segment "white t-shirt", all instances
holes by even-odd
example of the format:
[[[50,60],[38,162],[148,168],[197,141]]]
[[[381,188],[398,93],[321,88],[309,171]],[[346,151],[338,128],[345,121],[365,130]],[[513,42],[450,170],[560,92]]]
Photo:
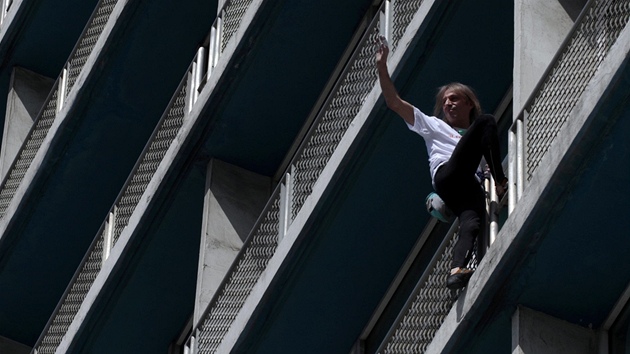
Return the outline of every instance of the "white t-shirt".
[[[441,119],[433,116],[429,116],[420,111],[418,108],[414,107],[414,125],[407,124],[408,128],[423,137],[426,144],[429,160],[431,177],[433,182],[436,171],[440,166],[448,161],[461,137],[462,137],[457,131]]]
[[[450,159],[457,144],[462,137],[457,131],[440,118],[426,115],[416,107],[413,107],[413,115],[414,121],[413,125],[407,123],[407,127],[421,136],[427,146],[427,151],[429,154],[429,167],[431,170],[431,181],[435,189],[435,174],[440,167]],[[482,166],[486,164],[482,160],[476,173],[482,172]],[[475,176],[479,182],[479,176]]]

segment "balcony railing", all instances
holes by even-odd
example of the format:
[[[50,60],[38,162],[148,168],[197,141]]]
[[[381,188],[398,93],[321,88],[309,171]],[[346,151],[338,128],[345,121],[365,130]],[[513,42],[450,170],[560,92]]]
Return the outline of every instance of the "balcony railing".
[[[101,0],[91,17],[71,55],[55,85],[29,133],[7,174],[0,188],[0,218],[4,217],[5,213],[22,181],[54,122],[76,80],[102,32],[109,17],[112,12],[117,0]]]
[[[203,45],[199,48],[192,65],[191,92],[189,96],[189,111],[192,110],[193,106],[204,87],[207,81],[230,40],[238,30],[245,14],[253,0],[232,0],[225,3],[223,8],[219,13],[211,28],[210,33]]]
[[[253,1],[228,1],[214,23],[205,45],[199,51],[173,97],[120,194],[102,225],[84,258],[34,348],[35,353],[39,354],[56,352],[74,319],[85,300],[87,295],[123,231],[129,223],[130,219],[168,150],[179,133],[207,78],[210,75],[225,47],[217,44],[227,42],[226,36],[231,38],[238,28],[246,8]],[[69,64],[66,72],[70,73],[68,82],[73,83],[73,68],[85,64],[85,59],[77,59]],[[102,16],[102,12],[97,10],[94,22],[106,21]],[[96,39],[84,39],[80,43],[93,43]],[[221,23],[230,23],[230,30],[225,30]]]
[[[627,25],[630,14],[630,1],[608,0],[591,0],[586,5],[568,37],[522,111],[516,118],[510,132],[510,157],[509,178],[514,188],[510,188],[510,202],[509,211],[513,210],[517,201],[521,196],[527,184],[535,172],[542,158],[548,151],[555,138],[566,122],[587,86],[622,30]]]

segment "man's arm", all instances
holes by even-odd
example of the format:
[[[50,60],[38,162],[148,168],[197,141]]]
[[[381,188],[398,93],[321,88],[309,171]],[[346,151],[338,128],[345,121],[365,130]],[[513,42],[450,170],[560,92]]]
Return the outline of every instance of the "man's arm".
[[[379,81],[387,106],[405,120],[408,124],[413,125],[414,123],[414,109],[411,104],[401,99],[394,85],[388,72],[387,63],[387,58],[389,53],[389,49],[383,37],[382,39],[376,54],[376,65],[378,73]]]

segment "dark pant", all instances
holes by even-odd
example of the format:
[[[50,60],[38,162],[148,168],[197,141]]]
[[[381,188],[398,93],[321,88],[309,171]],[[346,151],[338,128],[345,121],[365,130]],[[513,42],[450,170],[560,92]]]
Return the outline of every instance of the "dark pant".
[[[494,117],[490,115],[480,115],[472,124],[459,142],[449,160],[439,168],[434,177],[436,191],[458,218],[460,223],[459,238],[453,250],[452,268],[465,267],[470,259],[475,241],[481,231],[481,225],[485,225],[485,194],[475,175],[482,157],[484,157],[496,182],[501,183],[505,177],[501,164],[497,127]]]

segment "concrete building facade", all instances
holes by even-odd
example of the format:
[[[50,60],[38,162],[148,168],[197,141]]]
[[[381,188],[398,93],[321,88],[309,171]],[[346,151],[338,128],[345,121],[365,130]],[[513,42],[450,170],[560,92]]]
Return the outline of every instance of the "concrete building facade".
[[[630,347],[630,276],[625,273],[629,251],[630,180],[629,103],[630,0],[493,0],[480,2],[437,0],[270,1],[266,0],[177,1],[101,0],[97,1],[3,0],[0,28],[0,86],[5,110],[0,166],[4,178],[0,190],[0,353],[352,353],[626,353]],[[474,87],[485,111],[496,117],[510,185],[507,201],[497,201],[492,179],[485,179],[489,222],[469,266],[476,270],[466,288],[453,292],[444,287],[459,222],[443,223],[428,215],[423,201],[432,190],[424,142],[385,106],[377,79],[374,58],[379,34],[387,37],[391,50],[388,66],[401,97],[430,113],[438,86],[458,80]]]

